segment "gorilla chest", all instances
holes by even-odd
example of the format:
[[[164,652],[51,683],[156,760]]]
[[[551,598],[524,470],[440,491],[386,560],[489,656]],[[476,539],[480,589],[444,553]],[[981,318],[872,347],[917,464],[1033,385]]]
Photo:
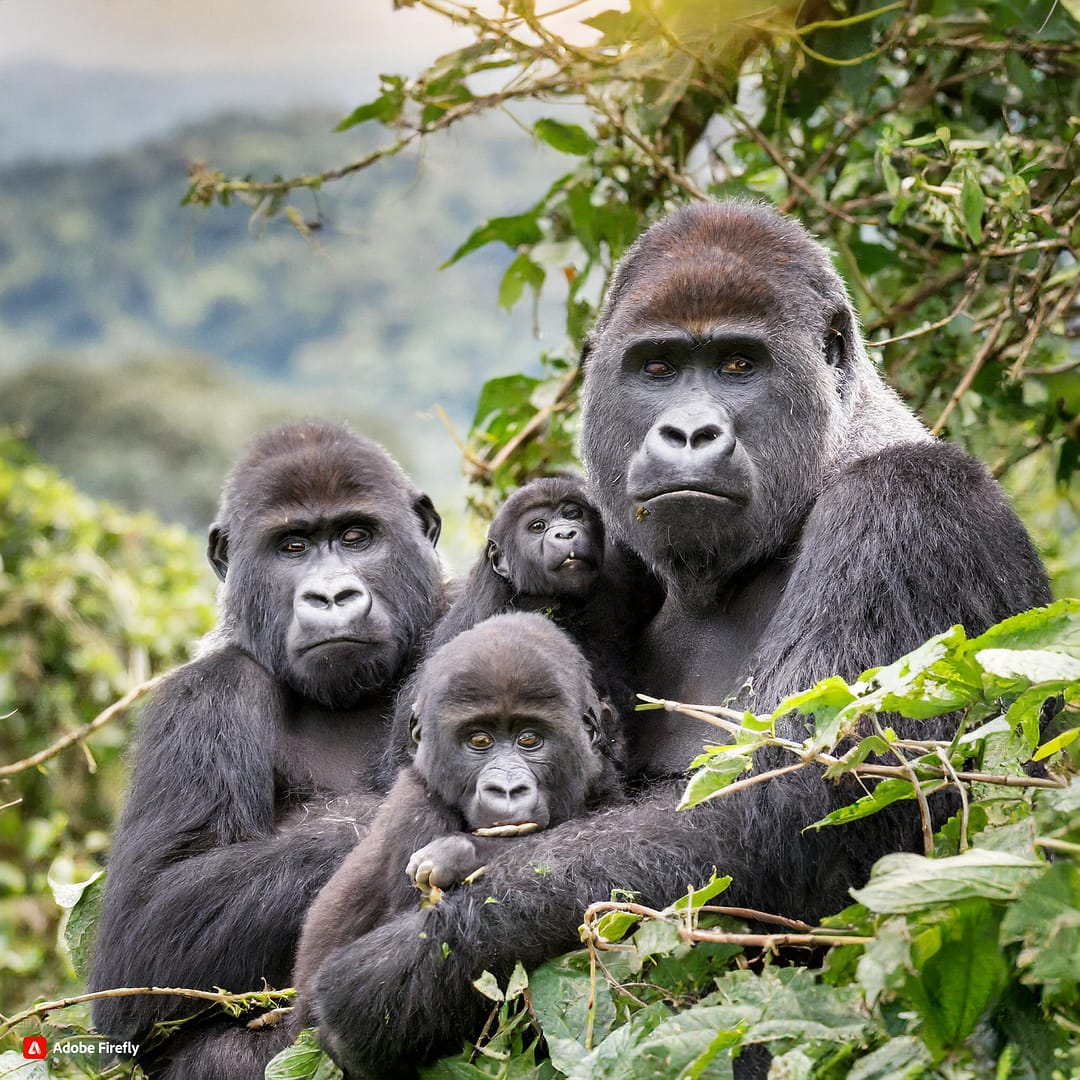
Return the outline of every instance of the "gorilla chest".
[[[787,576],[787,569],[777,564],[757,576],[743,589],[709,609],[690,611],[671,596],[647,628],[640,645],[634,688],[651,696],[695,704],[726,704],[738,696],[749,676],[751,662],[766,632],[781,596]],[[707,739],[716,739],[716,732],[679,713],[637,713],[639,721],[631,735],[632,769],[653,776],[681,775]]]
[[[380,715],[367,715],[368,710],[327,711],[315,708],[305,708],[289,718],[276,733],[274,755],[275,784],[281,800],[302,801],[314,795],[337,795],[377,789],[383,750],[383,728]]]

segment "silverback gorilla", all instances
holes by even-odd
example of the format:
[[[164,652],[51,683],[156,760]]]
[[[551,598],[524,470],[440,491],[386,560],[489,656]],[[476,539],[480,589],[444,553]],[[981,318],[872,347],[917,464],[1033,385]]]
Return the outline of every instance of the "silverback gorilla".
[[[518,613],[497,615],[460,634],[428,655],[417,673],[410,728],[417,748],[413,764],[402,770],[368,832],[316,899],[303,926],[293,978],[299,994],[295,1028],[318,1020],[307,1015],[308,986],[325,957],[398,911],[418,907],[421,898],[415,887],[444,889],[460,883],[480,868],[514,836],[557,825],[600,805],[620,790],[619,777],[606,747],[587,661],[571,637],[542,615]]]
[[[754,203],[693,204],[651,227],[621,260],[584,356],[582,456],[608,531],[642,558],[666,585],[665,604],[641,637],[638,668],[641,691],[683,701],[741,703],[764,712],[792,691],[833,673],[851,678],[960,621],[974,634],[997,620],[1049,600],[1044,572],[1024,530],[986,469],[957,449],[932,439],[881,380],[865,353],[848,296],[827,255],[800,225]],[[636,801],[514,841],[512,854],[491,859],[481,883],[452,890],[431,910],[402,913],[327,959],[319,974],[314,1002],[326,1037],[353,1076],[390,1076],[477,1033],[487,1006],[470,982],[486,969],[505,979],[518,959],[528,968],[575,946],[584,906],[617,888],[633,890],[645,905],[663,906],[715,867],[735,879],[724,902],[813,919],[839,909],[882,852],[913,847],[918,834],[911,815],[878,815],[837,832],[800,832],[847,795],[801,771],[683,813],[674,812],[686,768],[704,741],[699,723],[676,714],[654,714],[632,749],[637,775],[651,779]],[[802,739],[805,718],[790,718],[784,736]]]
[[[116,835],[90,979],[91,988],[162,986],[240,991],[288,985],[300,924],[308,905],[363,832],[377,806],[393,691],[413,663],[417,641],[439,615],[442,570],[434,550],[440,523],[433,506],[379,446],[338,426],[307,422],[264,434],[229,475],[209,539],[208,558],[224,583],[224,619],[215,648],[168,676],[140,718],[132,785]],[[192,1080],[259,1075],[268,1053],[255,1037],[225,1020],[184,1026],[148,1064],[154,1073]],[[112,1038],[143,1043],[152,1023],[198,1012],[203,1003],[177,997],[141,996],[99,1000],[94,1007],[94,1025]]]

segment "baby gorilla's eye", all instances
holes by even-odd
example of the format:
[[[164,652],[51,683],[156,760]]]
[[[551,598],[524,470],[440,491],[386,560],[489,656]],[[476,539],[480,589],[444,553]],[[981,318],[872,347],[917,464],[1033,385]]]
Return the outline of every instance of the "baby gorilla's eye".
[[[305,554],[310,546],[308,540],[302,537],[296,536],[290,536],[280,540],[277,546],[277,550],[280,554],[291,557],[295,557]]]
[[[490,749],[494,741],[488,733],[481,731],[476,731],[469,735],[467,739],[467,743],[470,748],[481,751]]]
[[[536,733],[532,731],[524,731],[519,736],[517,740],[518,746],[526,750],[534,750],[543,745],[543,739]]]
[[[346,546],[355,548],[364,546],[370,542],[373,536],[372,530],[368,528],[359,526],[353,526],[344,531],[341,537],[341,543]]]
[[[527,527],[530,532],[538,533],[545,531],[547,524],[544,519],[536,519],[529,523]]]
[[[575,520],[579,519],[583,516],[583,512],[581,508],[575,504],[568,504],[563,510],[563,517],[567,520]]]

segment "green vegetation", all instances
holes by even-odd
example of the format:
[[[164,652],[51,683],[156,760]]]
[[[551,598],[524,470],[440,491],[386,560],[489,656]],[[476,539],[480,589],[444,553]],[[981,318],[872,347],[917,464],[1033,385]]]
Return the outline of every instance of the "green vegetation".
[[[0,732],[0,805],[13,804],[0,813],[0,974],[5,992],[4,1011],[25,995],[73,989],[68,963],[56,950],[55,937],[60,914],[49,887],[83,880],[98,869],[97,857],[107,849],[125,781],[123,758],[132,726],[130,716],[105,725],[91,739],[39,764],[27,760],[81,727],[137,685],[189,658],[191,646],[213,624],[214,594],[198,543],[180,527],[165,527],[148,514],[134,516],[80,494],[8,433],[0,431],[0,714],[5,714]]]

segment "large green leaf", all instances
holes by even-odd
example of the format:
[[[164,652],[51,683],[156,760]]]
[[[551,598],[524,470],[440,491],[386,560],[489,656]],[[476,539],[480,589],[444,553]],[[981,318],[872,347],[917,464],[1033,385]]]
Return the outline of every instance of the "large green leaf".
[[[1001,852],[976,848],[952,857],[935,859],[908,853],[896,853],[885,856],[875,864],[870,880],[863,888],[851,890],[852,896],[872,911],[885,914],[919,911],[936,904],[953,902],[968,898],[984,898],[998,900],[1015,899],[1023,886],[1045,870],[1045,863]]]

